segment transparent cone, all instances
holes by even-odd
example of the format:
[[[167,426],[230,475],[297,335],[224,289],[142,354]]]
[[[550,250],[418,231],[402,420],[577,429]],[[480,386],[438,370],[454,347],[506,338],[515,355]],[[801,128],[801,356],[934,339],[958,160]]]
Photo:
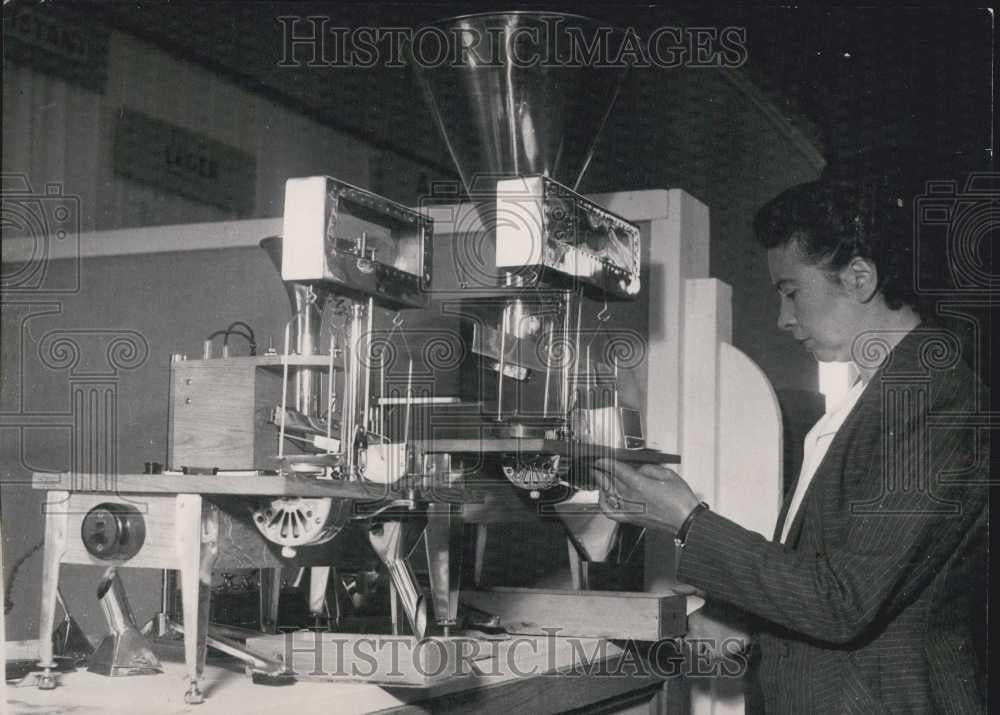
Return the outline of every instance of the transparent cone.
[[[546,175],[576,190],[594,154],[598,138],[614,105],[627,67],[614,61],[623,33],[619,30],[580,16],[530,12],[476,14],[433,22],[434,33],[417,34],[407,53],[435,120],[470,197],[491,197],[498,179],[537,174]],[[439,62],[441,54],[432,48],[433,41],[442,42],[447,38],[448,60]]]

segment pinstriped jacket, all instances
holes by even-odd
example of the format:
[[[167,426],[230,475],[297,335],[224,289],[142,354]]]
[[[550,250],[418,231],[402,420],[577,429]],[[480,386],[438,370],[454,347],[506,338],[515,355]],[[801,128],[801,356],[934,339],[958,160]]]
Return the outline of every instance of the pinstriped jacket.
[[[901,340],[876,373],[833,440],[810,485],[784,545],[778,542],[789,505],[786,499],[772,542],[708,510],[694,519],[678,564],[678,578],[703,590],[708,598],[731,604],[754,617],[757,691],[767,713],[973,713],[986,711],[982,672],[975,646],[977,638],[985,639],[985,590],[989,460],[986,430],[976,428],[976,417],[987,410],[985,391],[961,360],[958,344],[949,333],[924,323]]]

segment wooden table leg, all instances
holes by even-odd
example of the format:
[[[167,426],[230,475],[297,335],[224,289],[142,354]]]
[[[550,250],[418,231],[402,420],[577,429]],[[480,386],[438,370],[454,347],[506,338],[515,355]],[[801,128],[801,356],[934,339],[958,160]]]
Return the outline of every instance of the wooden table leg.
[[[41,605],[39,632],[40,652],[39,664],[44,670],[38,678],[38,688],[43,689],[53,689],[56,684],[52,669],[56,665],[53,656],[53,635],[56,608],[58,599],[58,586],[61,562],[66,550],[68,541],[68,516],[70,505],[70,494],[66,491],[48,491],[44,507],[44,548]]]
[[[260,630],[269,633],[276,633],[282,577],[282,568],[260,568],[260,595],[259,614]]]
[[[318,629],[323,617],[329,617],[329,611],[327,607],[326,596],[331,571],[329,566],[315,566],[310,568],[308,598],[308,607]]]
[[[572,588],[574,590],[589,590],[589,562],[583,558],[573,542],[573,540],[567,537],[568,556],[570,569]]]
[[[485,559],[485,552],[487,544],[488,532],[488,524],[476,524],[475,541],[474,569],[473,582],[476,588],[482,587],[483,583],[483,571]]]
[[[184,701],[189,704],[200,704],[204,699],[199,687],[199,682],[203,673],[206,654],[206,641],[211,590],[212,568],[218,553],[218,512],[215,506],[204,502],[199,494],[179,494],[176,498],[176,543],[181,576],[182,600],[184,627],[185,660],[188,672],[189,684]]]

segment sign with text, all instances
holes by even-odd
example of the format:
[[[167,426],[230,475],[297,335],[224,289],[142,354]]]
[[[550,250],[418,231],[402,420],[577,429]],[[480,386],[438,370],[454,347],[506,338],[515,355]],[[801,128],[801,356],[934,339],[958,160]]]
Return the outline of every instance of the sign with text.
[[[33,7],[20,7],[12,10],[9,16],[5,6],[3,26],[4,58],[54,76],[94,92],[104,93],[108,74],[108,51],[110,32],[97,21],[64,6],[40,5]]]
[[[169,192],[226,209],[242,217],[249,217],[254,210],[256,183],[256,158],[248,153],[200,134],[124,108],[118,115],[114,141],[114,167],[115,173]]]

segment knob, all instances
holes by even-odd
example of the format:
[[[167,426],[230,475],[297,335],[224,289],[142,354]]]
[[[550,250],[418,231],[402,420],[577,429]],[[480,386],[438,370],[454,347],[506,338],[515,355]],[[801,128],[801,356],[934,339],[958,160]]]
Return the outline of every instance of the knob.
[[[85,516],[81,524],[81,541],[88,552],[95,557],[102,560],[124,561],[130,559],[138,553],[144,543],[145,535],[145,525],[143,515],[133,506],[119,503],[102,503],[92,508]]]

